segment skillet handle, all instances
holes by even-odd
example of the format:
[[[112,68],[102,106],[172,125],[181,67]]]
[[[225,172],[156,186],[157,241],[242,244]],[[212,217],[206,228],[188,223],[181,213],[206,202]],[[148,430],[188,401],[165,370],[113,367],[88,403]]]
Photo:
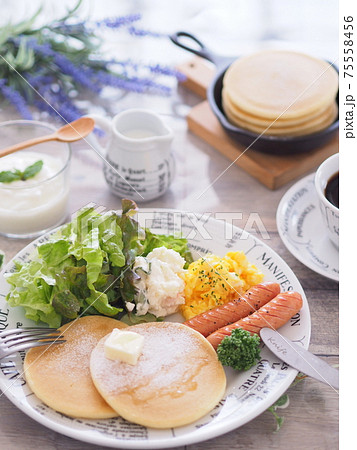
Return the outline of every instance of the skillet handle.
[[[198,56],[210,61],[216,65],[220,65],[221,60],[226,58],[216,55],[208,49],[205,46],[198,38],[191,34],[187,32],[183,31],[179,31],[174,33],[169,36],[172,42],[176,45]],[[188,38],[193,41],[195,45],[191,47],[191,46],[183,43],[180,39],[181,37]],[[200,48],[194,48],[198,46]]]

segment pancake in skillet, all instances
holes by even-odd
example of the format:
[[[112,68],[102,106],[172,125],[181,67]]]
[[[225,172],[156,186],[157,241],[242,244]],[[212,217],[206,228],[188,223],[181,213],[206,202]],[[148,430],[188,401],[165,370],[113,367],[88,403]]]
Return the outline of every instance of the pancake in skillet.
[[[274,126],[283,128],[284,127],[289,127],[302,124],[302,125],[309,121],[313,121],[317,118],[321,117],[321,114],[326,114],[326,111],[332,108],[333,104],[330,104],[327,108],[318,110],[314,112],[307,115],[302,116],[298,118],[285,118],[283,114],[281,117],[275,119],[271,118],[266,118],[248,113],[242,109],[241,109],[234,103],[225,89],[222,89],[222,105],[225,109],[229,109],[234,116],[238,119],[248,122],[253,125],[259,125],[257,126],[268,127],[274,120]]]
[[[284,118],[298,118],[328,107],[335,99],[338,88],[338,75],[335,69],[325,61],[297,52],[277,50],[268,50],[237,59],[228,69],[224,77],[223,85],[233,103],[239,108],[249,114],[256,115],[268,119],[273,119],[282,114]]]
[[[132,365],[116,360],[106,358],[104,352],[104,344],[106,337],[101,340],[92,352],[90,365],[91,373],[94,383],[100,393],[116,412],[125,419],[146,426],[158,428],[167,428],[180,426],[193,422],[212,410],[221,399],[225,391],[226,380],[224,371],[213,348],[201,334],[182,324],[166,322],[156,322],[131,326],[127,330],[144,335],[144,347],[136,365]]]
[[[292,136],[312,134],[322,130],[332,124],[338,115],[338,107],[335,101],[325,109],[320,111],[319,114],[312,117],[308,116],[304,116],[304,120],[297,119],[298,123],[294,123],[294,120],[279,120],[269,119],[265,120],[261,119],[259,125],[256,116],[248,115],[244,118],[244,115],[236,108],[225,94],[225,91],[222,92],[223,108],[226,115],[230,122],[239,127],[247,129],[257,133],[262,133],[270,135]]]
[[[31,349],[27,352],[24,363],[25,377],[31,389],[40,400],[55,410],[70,416],[93,419],[112,418],[118,415],[104,400],[94,386],[90,373],[89,364],[91,352],[101,338],[109,333],[115,328],[123,328],[127,325],[117,320],[102,316],[87,316],[75,320],[65,325],[60,328],[66,340],[65,343],[48,347],[43,346]]]
[[[236,117],[232,111],[224,104],[224,110],[229,121],[236,126],[252,131],[259,134],[263,133],[267,135],[281,136],[285,137],[300,136],[316,133],[330,126],[336,119],[338,112],[338,108],[335,101],[332,105],[319,116],[305,123],[294,126],[288,126],[280,127],[275,125],[272,120],[265,126],[256,125]]]

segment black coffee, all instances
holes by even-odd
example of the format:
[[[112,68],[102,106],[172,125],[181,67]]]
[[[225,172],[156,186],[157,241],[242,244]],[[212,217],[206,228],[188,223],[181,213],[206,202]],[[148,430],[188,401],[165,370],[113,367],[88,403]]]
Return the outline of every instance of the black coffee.
[[[325,191],[325,196],[330,202],[331,203],[338,208],[339,208],[339,172],[338,172],[332,176],[329,180],[326,186]]]

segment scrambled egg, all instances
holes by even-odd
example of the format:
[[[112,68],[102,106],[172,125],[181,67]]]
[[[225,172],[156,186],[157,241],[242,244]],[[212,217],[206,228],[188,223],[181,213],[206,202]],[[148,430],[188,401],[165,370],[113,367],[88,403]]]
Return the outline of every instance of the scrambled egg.
[[[181,311],[186,320],[190,319],[196,315],[225,303],[242,294],[252,286],[262,282],[264,275],[259,271],[255,265],[249,263],[244,253],[239,251],[235,252],[228,252],[225,257],[221,258],[211,254],[191,263],[185,274],[185,304],[181,306]]]

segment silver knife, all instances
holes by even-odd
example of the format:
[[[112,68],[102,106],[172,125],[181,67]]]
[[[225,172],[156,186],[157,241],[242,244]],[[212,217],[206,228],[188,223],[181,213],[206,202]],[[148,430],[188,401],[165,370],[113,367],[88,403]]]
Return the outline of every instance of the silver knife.
[[[283,336],[278,332],[269,328],[263,328],[260,332],[261,339],[269,349],[273,353],[283,361],[292,367],[311,377],[329,385],[335,389],[339,389],[339,371],[333,368],[320,358]]]

